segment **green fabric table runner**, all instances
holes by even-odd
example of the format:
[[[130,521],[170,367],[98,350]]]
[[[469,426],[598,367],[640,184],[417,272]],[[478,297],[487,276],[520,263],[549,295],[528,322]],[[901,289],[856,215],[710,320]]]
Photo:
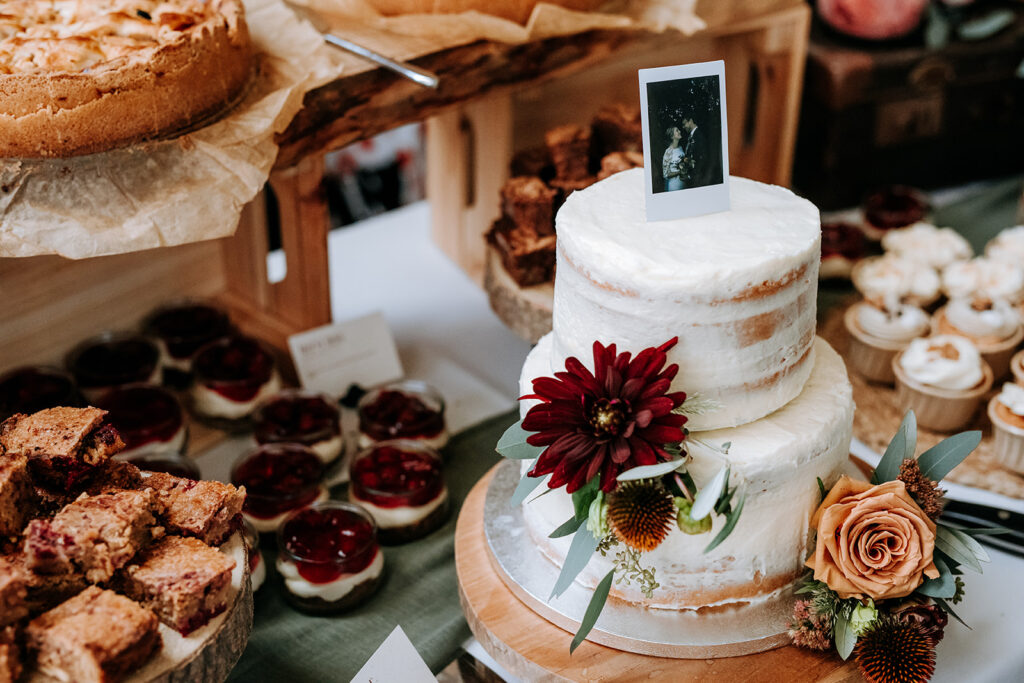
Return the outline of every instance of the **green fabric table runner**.
[[[229,681],[349,681],[397,625],[401,626],[433,672],[438,672],[454,659],[460,644],[471,635],[459,604],[454,559],[454,535],[457,515],[472,486],[500,459],[493,447],[504,430],[519,417],[515,410],[485,421],[454,436],[445,449],[445,477],[451,497],[452,513],[446,525],[427,537],[405,545],[384,548],[386,579],[377,594],[356,610],[336,616],[311,616],[295,611],[284,601],[282,584],[274,566],[276,556],[273,540],[262,538],[268,573],[266,584],[255,596],[255,625],[248,645]],[[333,492],[332,498],[346,499],[343,486]]]

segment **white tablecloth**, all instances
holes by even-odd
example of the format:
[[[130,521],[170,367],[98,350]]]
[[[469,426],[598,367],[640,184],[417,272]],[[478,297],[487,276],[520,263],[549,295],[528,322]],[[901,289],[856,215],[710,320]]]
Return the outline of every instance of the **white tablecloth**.
[[[333,319],[342,320],[382,310],[395,336],[408,376],[435,382],[450,401],[450,422],[455,430],[511,408],[517,395],[519,371],[530,347],[501,324],[488,307],[486,295],[434,245],[429,236],[429,207],[424,201],[331,233],[329,242]],[[952,620],[938,649],[937,682],[997,682],[1024,681],[1024,560],[991,549],[992,562],[984,566],[984,574],[965,573],[967,600],[956,609],[973,631]],[[466,645],[478,657],[487,658],[480,646],[471,642]],[[1014,505],[1024,512],[1024,505],[1018,500]]]

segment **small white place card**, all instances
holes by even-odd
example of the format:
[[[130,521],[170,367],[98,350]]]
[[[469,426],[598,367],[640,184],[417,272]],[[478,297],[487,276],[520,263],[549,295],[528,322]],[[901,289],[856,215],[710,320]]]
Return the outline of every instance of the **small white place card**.
[[[313,329],[292,335],[287,340],[302,387],[334,396],[344,396],[352,384],[370,387],[402,378],[403,371],[394,339],[382,313],[374,313],[362,317]]]
[[[351,683],[436,683],[436,679],[407,636],[401,626],[397,626],[353,678]]]

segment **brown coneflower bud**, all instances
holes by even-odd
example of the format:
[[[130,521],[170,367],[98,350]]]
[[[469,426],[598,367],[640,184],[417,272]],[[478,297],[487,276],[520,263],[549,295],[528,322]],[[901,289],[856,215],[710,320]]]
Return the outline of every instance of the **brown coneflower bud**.
[[[926,635],[918,625],[886,618],[877,620],[859,639],[853,652],[862,674],[869,683],[925,683],[930,680],[935,668],[935,646],[933,640]]]
[[[917,460],[911,459],[905,459],[901,465],[898,479],[904,482],[907,491],[914,499],[928,517],[934,521],[940,516],[943,506],[942,501],[943,491],[938,488],[938,484],[922,474]]]
[[[645,481],[623,482],[608,498],[607,520],[613,532],[624,543],[640,551],[649,551],[654,549],[664,540],[676,518],[676,511],[671,494],[658,482]]]

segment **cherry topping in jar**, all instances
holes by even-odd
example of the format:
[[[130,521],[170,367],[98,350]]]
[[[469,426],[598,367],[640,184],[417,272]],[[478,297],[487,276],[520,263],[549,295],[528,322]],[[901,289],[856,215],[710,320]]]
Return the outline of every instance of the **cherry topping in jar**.
[[[392,441],[376,445],[356,455],[350,469],[350,480],[351,493],[357,498],[371,503],[382,508],[415,507],[428,504],[442,494],[445,487],[440,457],[436,452],[411,441]]]
[[[171,442],[183,427],[184,423],[183,412],[179,403],[174,394],[158,386],[137,384],[110,390],[104,394],[95,402],[96,406],[108,411],[107,421],[117,429],[129,450],[152,444]]]
[[[137,335],[106,333],[83,342],[68,355],[67,365],[82,392],[94,392],[134,383],[148,383],[155,379],[159,361],[159,349],[148,339]]]
[[[403,438],[429,438],[441,434],[445,428],[444,412],[445,404],[438,392],[425,383],[416,381],[406,381],[385,386],[365,394],[358,405],[360,431],[374,440],[381,441]]]
[[[278,532],[278,544],[284,557],[295,564],[300,576],[307,581],[314,584],[330,583],[347,574],[357,574],[370,566],[379,551],[376,526],[369,514],[356,505],[335,501],[326,501],[292,514],[282,525]]]
[[[856,260],[864,257],[866,248],[864,235],[858,227],[849,223],[841,222],[822,223],[821,253],[823,258],[836,255],[842,256],[851,260]]]
[[[256,519],[269,519],[313,503],[321,493],[324,470],[321,460],[308,448],[299,444],[268,444],[259,447],[242,457],[233,468],[231,476],[232,484],[246,487],[247,495],[243,511]]]
[[[264,402],[257,410],[253,417],[254,433],[258,443],[290,442],[311,445],[340,435],[340,412],[336,405],[323,395],[297,390],[287,390],[281,392]]]
[[[867,196],[864,202],[863,209],[866,221],[872,226],[881,230],[886,230],[904,227],[923,220],[929,208],[928,202],[920,191],[906,186],[894,185],[874,192]]]
[[[235,336],[218,340],[204,346],[197,354],[194,360],[194,367],[197,382],[212,391],[232,401],[243,402],[252,400],[263,386],[272,380],[275,370],[275,361],[272,354],[257,340],[240,336]]]
[[[59,369],[41,366],[27,366],[12,369],[0,376],[0,421],[16,413],[31,414],[49,408],[63,406],[77,406],[79,402],[72,377]]]
[[[227,336],[231,330],[230,322],[226,313],[210,305],[199,303],[182,303],[162,307],[153,312],[146,320],[145,325],[147,332],[163,342],[169,356],[174,359],[183,360],[191,358],[200,348],[211,341]]]

